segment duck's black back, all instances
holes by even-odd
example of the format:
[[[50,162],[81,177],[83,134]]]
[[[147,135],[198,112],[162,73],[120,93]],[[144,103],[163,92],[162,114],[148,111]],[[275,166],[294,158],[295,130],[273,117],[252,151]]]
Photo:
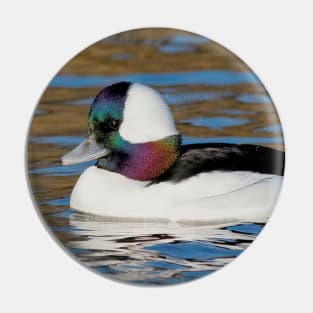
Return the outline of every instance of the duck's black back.
[[[267,147],[252,145],[225,144],[221,143],[212,143],[208,144],[193,144],[181,146],[180,152],[180,156],[173,166],[166,172],[154,180],[151,184],[166,181],[177,182],[200,173],[217,170],[224,171],[249,171],[262,173],[266,174],[283,175],[284,169],[284,152]]]

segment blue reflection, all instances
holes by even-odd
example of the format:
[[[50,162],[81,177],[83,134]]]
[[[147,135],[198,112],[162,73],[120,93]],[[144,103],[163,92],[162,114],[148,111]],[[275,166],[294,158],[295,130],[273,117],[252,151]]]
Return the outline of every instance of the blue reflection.
[[[70,198],[69,196],[64,198],[60,198],[44,201],[40,203],[42,204],[46,204],[56,206],[56,207],[61,206],[68,206],[69,204]]]
[[[278,133],[282,132],[282,128],[281,125],[270,125],[272,126],[268,126],[261,128],[256,129],[256,131],[265,132],[269,132]]]
[[[179,34],[179,35],[172,36],[170,42],[174,44],[187,45],[187,44],[192,45],[197,45],[207,43],[211,41],[207,38],[200,36],[188,34]]]
[[[264,226],[264,224],[255,224],[249,223],[251,224],[240,224],[232,226],[226,227],[226,229],[236,232],[240,233],[253,235],[257,235],[260,233]]]
[[[93,101],[94,98],[81,98],[83,99],[78,99],[66,101],[65,104],[81,106],[86,105],[90,105]]]
[[[274,144],[274,143],[278,144],[283,143],[283,139],[280,137],[231,137],[233,136],[225,137],[191,137],[185,136],[187,137],[183,137],[183,144],[205,143],[220,143],[241,144]]]
[[[195,126],[199,126],[206,127],[213,129],[219,129],[227,127],[243,125],[248,123],[251,121],[247,119],[234,118],[228,117],[199,117],[195,118],[192,118],[179,121],[182,123],[186,123],[191,124]]]
[[[179,93],[175,94],[171,93],[164,93],[163,96],[164,100],[170,105],[178,105],[191,103],[205,101],[210,101],[214,100],[231,96],[234,93],[230,92],[198,92],[194,93]]]
[[[238,101],[244,103],[256,103],[271,104],[272,102],[271,98],[268,95],[264,94],[242,94],[237,97],[237,99]]]
[[[38,116],[39,115],[44,115],[48,114],[48,111],[42,109],[36,108],[35,113],[34,111],[34,115]]]
[[[52,144],[62,146],[68,146],[77,145],[81,143],[81,141],[85,138],[82,136],[33,136],[29,137],[29,143],[44,144]]]
[[[239,110],[233,109],[227,109],[225,110],[221,110],[215,111],[215,113],[220,114],[226,114],[243,115],[253,115],[257,113],[258,112],[252,111]]]
[[[179,35],[178,35],[171,37],[171,39],[164,44],[159,48],[159,51],[163,53],[174,53],[187,52],[194,51],[197,46],[201,44],[208,43],[209,39],[199,36],[183,34]]]
[[[149,261],[144,263],[146,264],[144,265],[151,267],[152,267],[156,269],[184,269],[185,267],[179,264],[171,263],[164,261]]]
[[[252,72],[244,72],[221,70],[201,70],[199,71],[178,72],[164,73],[139,73],[124,75],[100,76],[90,76],[68,75],[57,75],[50,83],[49,87],[77,88],[88,87],[100,87],[121,81],[128,81],[152,85],[162,86],[167,85],[196,85],[198,84],[214,86],[222,86],[242,84],[257,84],[260,82]]]
[[[169,244],[166,243],[162,244],[158,244],[151,246],[146,247],[143,249],[149,250],[156,251],[161,254],[175,258],[182,259],[188,259],[207,260],[214,259],[220,257],[234,257],[240,254],[242,250],[233,250],[215,246],[205,242],[196,242],[192,241],[192,242],[173,243]]]
[[[29,170],[30,175],[31,174],[42,174],[46,176],[73,176],[81,174],[84,170],[91,166],[95,164],[95,161],[91,161],[87,162],[64,166],[60,164],[60,165],[46,167],[42,167],[34,169]]]

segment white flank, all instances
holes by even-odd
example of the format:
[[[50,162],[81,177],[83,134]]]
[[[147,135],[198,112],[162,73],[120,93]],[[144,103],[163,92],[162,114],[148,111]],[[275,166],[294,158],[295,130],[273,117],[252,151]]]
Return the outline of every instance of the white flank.
[[[282,177],[278,176],[248,172],[223,172],[217,171],[200,174],[175,184],[168,182],[160,183],[146,187],[147,183],[130,179],[119,174],[114,173],[92,166],[85,170],[79,179],[71,195],[71,207],[79,211],[104,216],[122,218],[157,219],[163,219],[175,221],[206,221],[224,223],[235,221],[247,221],[259,222],[266,221],[271,213],[280,189]]]
[[[152,141],[156,141],[171,135],[178,134],[173,117],[167,105],[159,93],[149,87],[135,83],[130,86],[125,103],[123,122],[120,127],[120,133],[123,138],[131,143],[143,143]]]

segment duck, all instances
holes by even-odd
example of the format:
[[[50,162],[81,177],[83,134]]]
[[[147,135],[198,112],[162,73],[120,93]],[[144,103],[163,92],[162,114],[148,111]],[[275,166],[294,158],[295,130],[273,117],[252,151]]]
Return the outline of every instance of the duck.
[[[94,164],[83,171],[73,188],[70,198],[70,207],[79,212],[110,218],[125,219],[169,221],[177,222],[187,221],[215,223],[244,222],[264,222],[269,218],[281,187],[284,168],[284,152],[263,146],[243,144],[209,143],[183,145],[180,133],[176,128],[174,119],[169,107],[159,92],[148,86],[134,82],[119,82],[103,88],[96,96],[91,104],[88,116],[89,134],[77,147],[63,156],[61,162],[65,166],[94,160]]]

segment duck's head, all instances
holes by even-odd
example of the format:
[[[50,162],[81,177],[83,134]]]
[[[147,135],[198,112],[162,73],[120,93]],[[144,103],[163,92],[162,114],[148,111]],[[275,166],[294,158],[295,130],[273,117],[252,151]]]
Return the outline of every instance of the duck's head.
[[[150,180],[159,176],[172,166],[179,154],[180,136],[176,128],[171,112],[159,93],[144,85],[126,82],[120,82],[105,88],[98,93],[92,104],[88,117],[89,135],[78,147],[63,156],[62,163],[65,165],[83,162],[91,160],[97,160],[97,167],[119,173],[130,178],[140,180]]]

